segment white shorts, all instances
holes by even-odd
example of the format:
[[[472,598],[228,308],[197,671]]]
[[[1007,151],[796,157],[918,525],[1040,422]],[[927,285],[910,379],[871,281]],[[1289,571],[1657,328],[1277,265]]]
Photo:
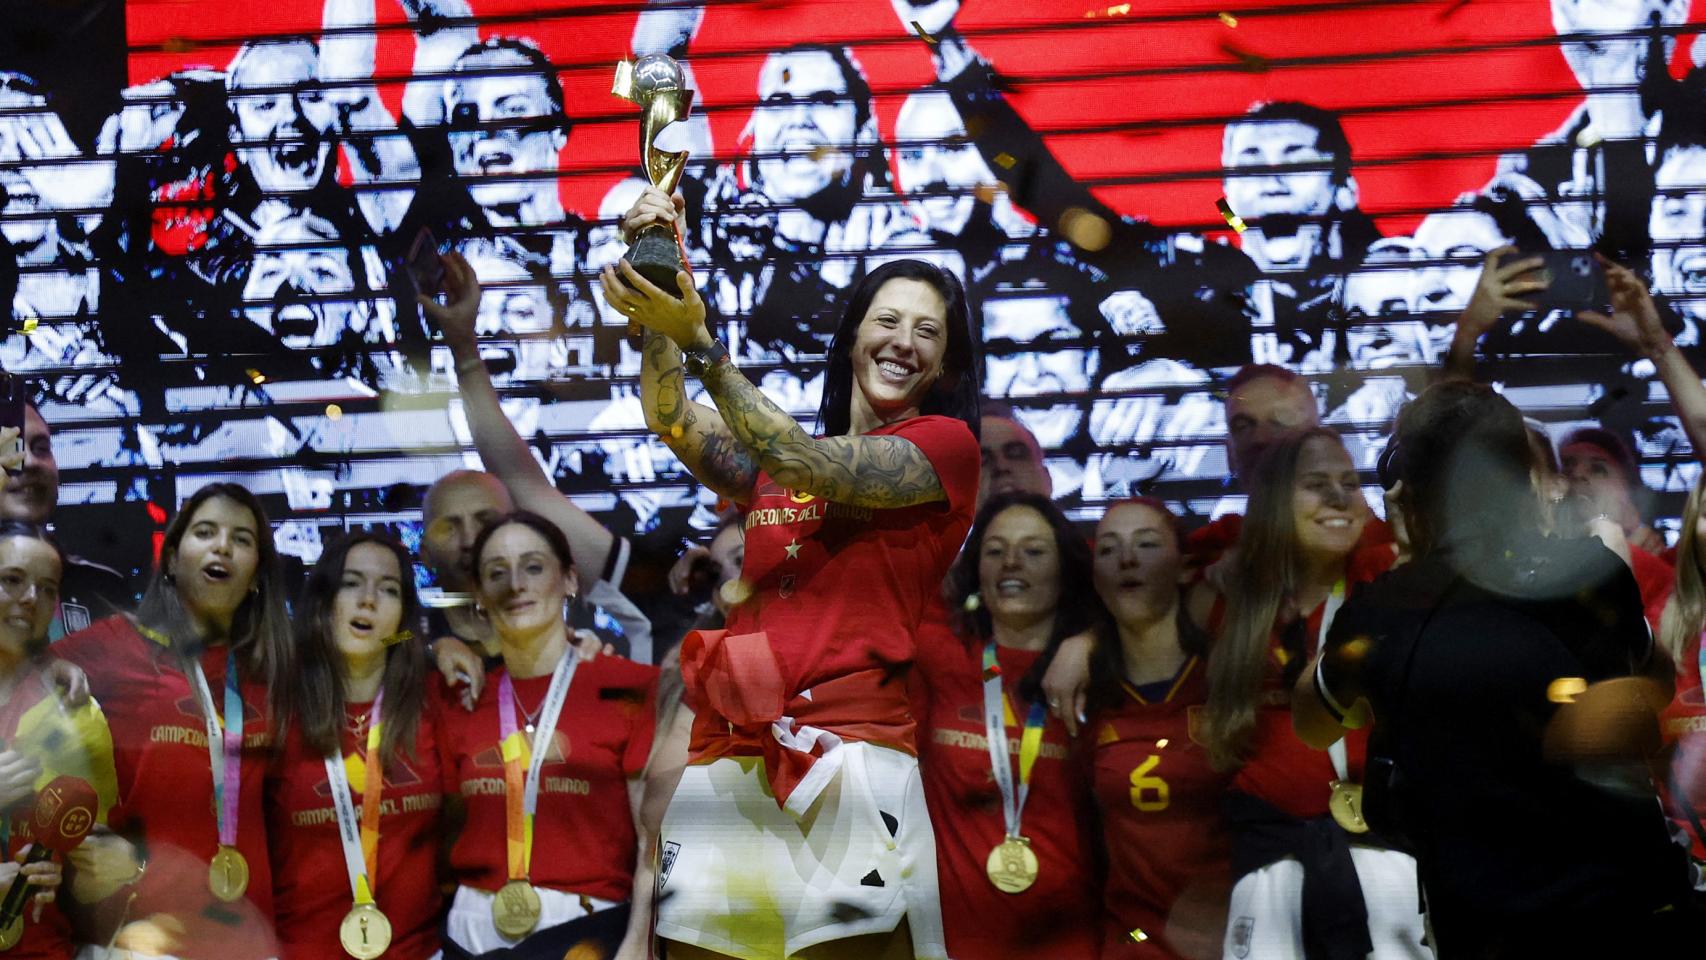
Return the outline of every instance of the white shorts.
[[[838,747],[846,752],[841,770],[799,822],[778,807],[759,757],[724,758],[686,768],[662,823],[658,935],[743,960],[781,960],[815,944],[892,931],[906,918],[916,958],[946,958],[936,874],[935,846],[916,758],[892,749],[855,741]]]
[[[1304,960],[1301,905],[1304,871],[1300,861],[1288,857],[1245,875],[1235,885],[1231,895],[1223,957],[1230,960]],[[1349,848],[1367,908],[1369,931],[1373,949],[1369,956],[1378,960],[1432,960],[1434,954],[1424,943],[1425,927],[1419,904],[1415,858],[1401,852],[1353,844]]]
[[[495,928],[491,908],[495,894],[481,889],[459,886],[447,912],[446,931],[449,939],[468,952],[475,955],[515,946],[518,941],[506,938]],[[541,916],[533,930],[545,930],[621,904],[617,902],[535,887],[541,903]]]

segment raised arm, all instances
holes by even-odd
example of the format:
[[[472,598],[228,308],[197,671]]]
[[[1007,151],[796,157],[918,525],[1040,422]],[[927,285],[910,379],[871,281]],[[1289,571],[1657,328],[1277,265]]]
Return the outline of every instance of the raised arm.
[[[695,448],[703,461],[706,436],[729,437],[745,462],[755,462],[784,487],[841,503],[878,508],[899,507],[947,499],[932,463],[914,443],[897,436],[812,438],[796,421],[741,374],[706,329],[704,307],[685,271],[677,275],[681,298],[670,296],[643,278],[625,260],[604,270],[602,281],[606,300],[649,330],[645,360],[648,421],[677,448],[678,444]],[[709,433],[701,408],[685,401],[683,348],[712,359],[700,377],[717,406],[716,433]],[[647,208],[660,194],[650,190],[635,210],[646,208],[655,222],[672,222],[676,211]],[[684,429],[681,437],[674,436],[676,425]]]
[[[420,178],[420,165],[411,142],[397,128],[397,123],[384,104],[372,80],[376,67],[375,0],[325,0],[323,11],[323,34],[319,58],[319,73],[337,113],[337,125],[348,149],[353,177],[358,185],[395,185],[390,189],[358,190],[357,199],[365,217],[377,234],[395,232],[414,197],[414,185]]]
[[[1697,459],[1706,460],[1706,387],[1666,330],[1646,286],[1628,269],[1601,258],[1612,299],[1613,312],[1610,316],[1597,312],[1578,313],[1580,319],[1613,335],[1638,355],[1654,364],[1688,437]]]
[[[443,78],[457,58],[470,47],[480,42],[479,32],[472,19],[473,12],[468,0],[398,0],[416,35],[416,50],[411,75],[422,79],[411,80],[406,86],[403,101],[403,112],[418,128],[437,127],[445,121],[442,90]]]
[[[519,507],[550,519],[565,533],[576,561],[590,584],[605,568],[615,537],[602,525],[555,488],[500,406],[499,397],[479,355],[474,329],[480,298],[480,285],[470,265],[457,253],[445,257],[447,304],[423,301],[430,318],[439,326],[454,357],[459,386],[475,446],[486,468],[501,480]]]
[[[1475,379],[1475,358],[1480,339],[1494,328],[1506,312],[1534,309],[1535,303],[1520,298],[1528,294],[1543,292],[1549,284],[1541,275],[1531,273],[1544,265],[1543,257],[1528,257],[1500,266],[1501,258],[1518,253],[1515,247],[1503,246],[1488,252],[1470,300],[1457,321],[1452,343],[1443,364],[1442,375],[1447,378]]]

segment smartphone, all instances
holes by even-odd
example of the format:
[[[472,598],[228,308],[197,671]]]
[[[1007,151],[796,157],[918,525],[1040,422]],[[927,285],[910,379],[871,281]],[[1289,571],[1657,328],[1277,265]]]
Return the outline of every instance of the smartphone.
[[[25,448],[24,434],[26,397],[25,384],[21,378],[9,373],[0,372],[0,427],[13,427],[19,431],[15,444],[15,452],[21,456]]]
[[[423,226],[416,235],[407,255],[406,268],[417,293],[429,297],[435,296],[442,291],[445,274],[439,255],[436,240],[431,230]]]
[[[1547,290],[1534,295],[1533,300],[1541,307],[1572,311],[1605,309],[1611,299],[1604,269],[1590,249],[1567,249],[1532,252],[1523,251],[1505,258],[1501,263],[1538,256],[1543,259],[1541,271],[1550,283]]]

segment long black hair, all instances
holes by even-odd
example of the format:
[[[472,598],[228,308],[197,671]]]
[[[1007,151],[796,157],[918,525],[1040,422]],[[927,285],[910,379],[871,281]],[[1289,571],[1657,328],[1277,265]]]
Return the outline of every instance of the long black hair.
[[[1011,508],[1026,507],[1036,510],[1045,520],[1053,534],[1059,560],[1058,578],[1059,590],[1048,647],[1021,683],[1021,694],[1032,702],[1041,699],[1041,680],[1062,640],[1085,630],[1100,618],[1101,603],[1094,589],[1090,549],[1083,535],[1050,499],[1037,493],[1011,492],[991,496],[978,511],[965,544],[950,571],[943,590],[956,633],[969,645],[981,648],[993,635],[993,624],[987,603],[981,602],[967,610],[967,598],[980,593],[979,560],[987,531],[997,517]]]
[[[304,710],[302,717],[302,738],[317,754],[328,755],[339,750],[346,705],[331,621],[334,598],[340,589],[348,556],[357,545],[374,544],[390,552],[398,562],[402,607],[396,640],[387,646],[381,686],[384,698],[381,755],[388,762],[401,759],[403,750],[413,755],[428,675],[424,650],[425,634],[410,554],[394,537],[375,531],[354,531],[327,547],[309,573],[297,603],[294,630],[297,649],[320,648],[326,655],[305,663],[295,679]]]
[[[235,483],[215,482],[202,487],[184,502],[163,534],[159,563],[136,610],[135,618],[142,627],[166,641],[174,652],[185,658],[197,657],[207,644],[184,605],[171,567],[182,541],[197,511],[210,500],[225,497],[250,512],[255,523],[258,561],[250,592],[234,613],[228,638],[241,678],[260,681],[266,689],[266,711],[270,721],[274,748],[282,747],[291,726],[302,712],[303,704],[293,679],[300,673],[330,669],[325,649],[316,646],[298,647],[292,642],[290,622],[285,604],[282,570],[271,527],[262,505],[251,491]]]
[[[920,405],[920,415],[943,415],[963,420],[976,437],[979,431],[979,336],[974,332],[963,284],[953,273],[928,262],[915,259],[897,259],[883,264],[870,271],[853,287],[846,309],[830,345],[818,419],[818,431],[825,436],[844,436],[851,428],[851,405],[853,389],[852,353],[860,327],[878,291],[892,279],[911,279],[930,284],[942,297],[946,305],[947,346],[942,375]]]

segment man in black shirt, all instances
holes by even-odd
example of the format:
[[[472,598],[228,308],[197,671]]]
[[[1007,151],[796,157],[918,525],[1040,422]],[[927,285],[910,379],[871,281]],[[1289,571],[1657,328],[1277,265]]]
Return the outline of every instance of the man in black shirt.
[[[94,621],[115,613],[130,611],[136,603],[135,592],[124,576],[114,569],[79,556],[67,554],[61,580],[59,608],[49,634],[54,640],[87,627]],[[0,518],[46,527],[56,506],[59,490],[59,470],[53,453],[51,431],[34,404],[26,406],[24,437],[26,458],[19,474],[10,478],[0,497]]]
[[[1319,748],[1373,719],[1365,814],[1370,823],[1409,844],[1416,852],[1435,952],[1442,959],[1548,956],[1655,956],[1700,934],[1684,852],[1670,840],[1642,754],[1656,743],[1656,711],[1667,699],[1671,664],[1653,647],[1634,580],[1624,563],[1594,539],[1560,541],[1539,535],[1538,504],[1528,481],[1530,456],[1519,411],[1488,387],[1450,380],[1428,389],[1402,413],[1380,476],[1398,500],[1416,557],[1352,596],[1338,614],[1318,662],[1300,678],[1292,703],[1298,736]]]

